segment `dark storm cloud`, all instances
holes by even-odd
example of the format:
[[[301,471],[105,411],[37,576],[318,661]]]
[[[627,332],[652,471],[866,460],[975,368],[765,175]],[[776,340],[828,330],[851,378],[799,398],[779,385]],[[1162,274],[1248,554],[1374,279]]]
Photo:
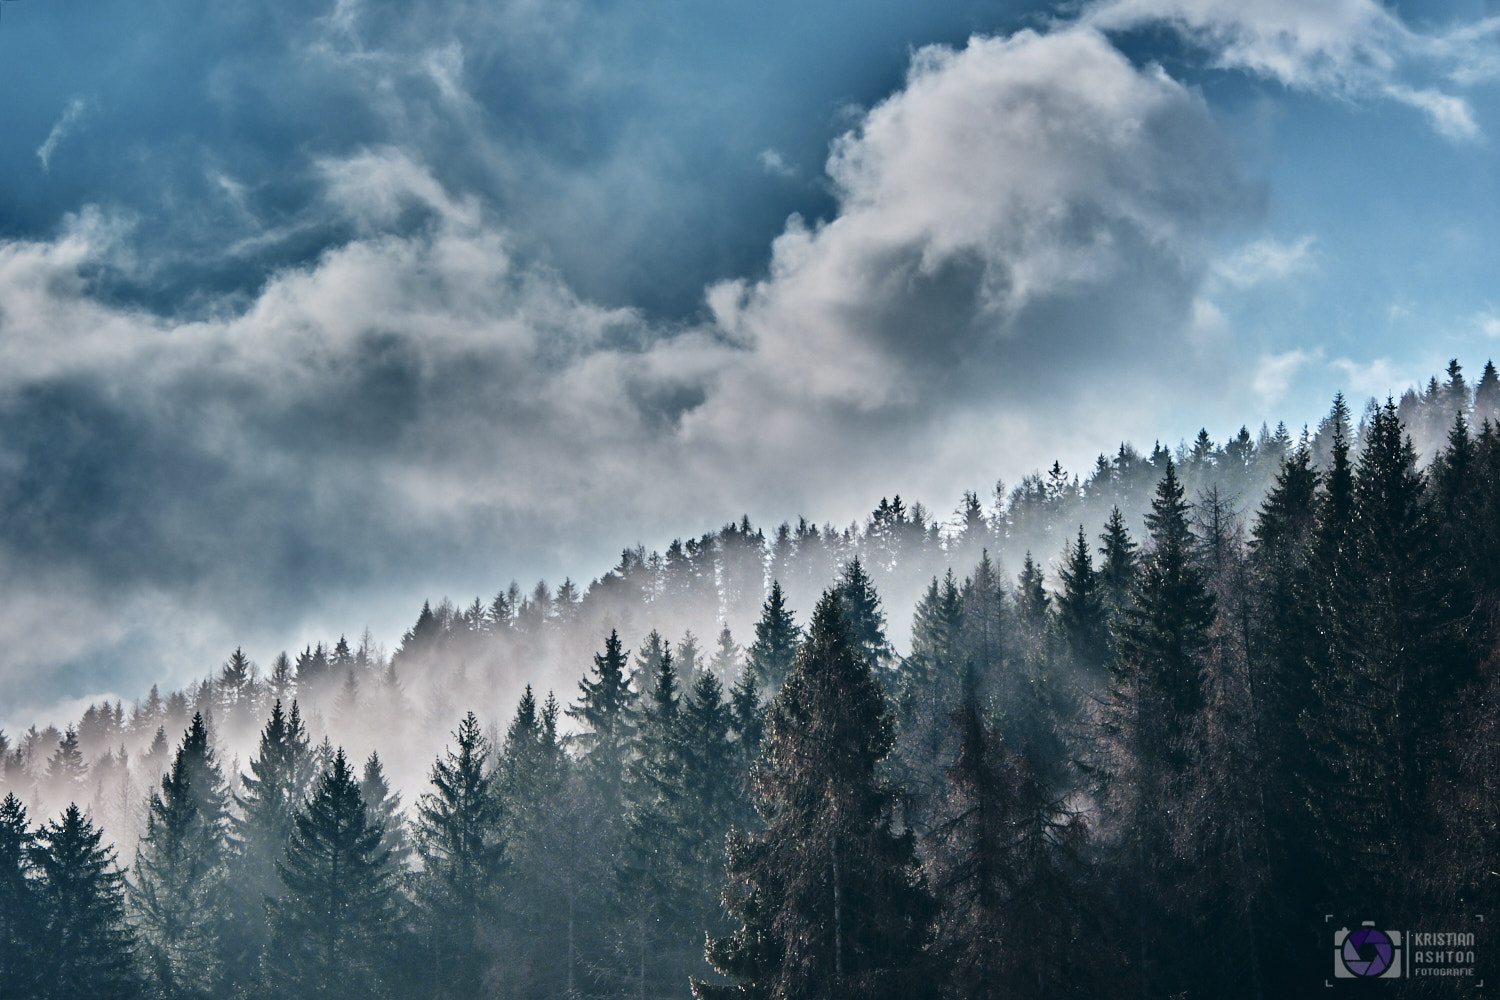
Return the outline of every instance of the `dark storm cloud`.
[[[514,575],[586,576],[638,537],[656,544],[738,515],[848,518],[893,488],[944,505],[1001,461],[1027,469],[1074,440],[1144,433],[1154,420],[1147,404],[1123,417],[1092,388],[1107,377],[1165,391],[1223,355],[1198,319],[1205,263],[1216,241],[1255,211],[1255,195],[1234,172],[1203,99],[1153,67],[1135,67],[1092,30],[1061,29],[920,50],[905,81],[838,141],[826,167],[827,217],[776,225],[767,266],[708,288],[709,319],[614,307],[615,296],[676,298],[725,272],[709,246],[723,220],[696,230],[716,197],[740,222],[759,211],[756,194],[716,189],[734,175],[676,158],[665,139],[699,127],[736,135],[704,156],[722,168],[739,142],[755,185],[787,183],[759,166],[765,147],[803,156],[749,119],[745,138],[726,125],[757,86],[782,94],[773,64],[714,98],[697,86],[713,55],[623,72],[626,46],[575,6],[555,25],[527,6],[501,5],[471,25],[452,11],[405,22],[378,6],[346,2],[301,19],[273,4],[243,53],[207,61],[178,133],[186,167],[147,144],[143,158],[165,170],[154,188],[127,155],[120,198],[33,238],[0,242],[0,500],[0,588],[25,598],[0,611],[0,700],[15,699],[57,664],[51,689],[73,695],[111,654],[126,696],[155,679],[201,673],[238,641],[279,645],[374,624],[392,638],[428,588],[495,589]],[[683,9],[685,27],[620,11],[647,51],[677,52],[683,30],[708,31]],[[80,169],[81,133],[55,144],[49,177]],[[214,119],[248,149],[199,141]],[[207,13],[191,43],[233,33]],[[111,129],[108,99],[78,129]],[[204,291],[198,273],[224,274],[224,291]],[[607,109],[629,107],[635,120],[610,124]],[[656,117],[649,96],[679,90]],[[273,177],[277,147],[291,167]]]
[[[734,9],[683,2],[652,4],[354,0],[246,5],[165,0],[103,0],[90,5],[40,4],[8,24],[0,46],[8,71],[7,128],[20,139],[1,148],[0,230],[9,236],[46,236],[62,213],[92,201],[130,214],[150,280],[120,281],[113,294],[163,310],[204,308],[223,292],[250,294],[279,266],[303,264],[350,234],[345,221],[323,210],[316,162],[394,144],[431,166],[441,184],[476,194],[526,251],[550,260],[581,293],[600,301],[683,314],[695,310],[706,282],[755,270],[789,210],[825,214],[832,203],[820,184],[767,174],[760,158],[768,148],[816,178],[842,107],[876,100],[897,84],[911,38],[958,41],[996,15],[988,5],[876,3],[853,22],[843,10],[779,2]],[[36,154],[65,121],[43,164]]]

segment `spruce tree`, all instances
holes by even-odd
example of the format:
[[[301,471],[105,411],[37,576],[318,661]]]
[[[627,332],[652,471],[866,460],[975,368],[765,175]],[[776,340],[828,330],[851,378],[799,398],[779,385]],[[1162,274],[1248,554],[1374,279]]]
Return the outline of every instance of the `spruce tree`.
[[[1121,851],[1133,876],[1127,888],[1133,909],[1134,963],[1143,995],[1181,987],[1187,955],[1181,948],[1188,916],[1167,904],[1174,886],[1186,880],[1183,820],[1189,764],[1195,759],[1193,742],[1204,701],[1204,671],[1209,628],[1215,617],[1215,603],[1195,558],[1183,492],[1172,461],[1168,458],[1147,519],[1151,544],[1132,590],[1132,602],[1117,624],[1117,658],[1104,720],[1109,802],[1121,822]]]
[[[681,700],[671,651],[663,646],[643,701],[633,755],[628,770],[627,803],[624,818],[624,847],[616,873],[623,918],[622,938],[618,945],[625,976],[638,996],[649,996],[671,981],[683,982],[695,952],[693,935],[681,933],[682,913],[691,896],[691,817],[697,805],[689,800],[686,784],[686,747],[680,719]]]
[[[771,591],[762,609],[761,617],[755,628],[755,640],[747,652],[748,668],[754,674],[759,688],[766,693],[766,697],[773,697],[793,665],[799,634],[779,581],[773,581]]]
[[[29,852],[38,877],[36,882],[41,904],[42,962],[38,1000],[60,1000],[84,997],[114,1000],[142,996],[142,986],[135,964],[135,942],[126,918],[124,878],[116,863],[114,850],[101,844],[102,834],[75,804],[70,804],[60,819],[40,827]]]
[[[268,942],[270,930],[266,917],[266,900],[278,896],[282,886],[276,867],[295,829],[295,818],[316,776],[309,744],[296,701],[292,703],[290,715],[284,714],[281,702],[276,701],[261,734],[256,755],[250,760],[249,773],[239,776],[243,791],[234,797],[239,813],[231,818],[231,837],[234,859],[230,867],[228,884],[230,920],[222,941],[226,976],[234,982],[247,982],[258,967],[260,954]]]
[[[383,764],[377,752],[372,751],[364,764],[360,782],[360,792],[369,813],[369,820],[372,825],[380,825],[385,832],[380,847],[389,853],[391,862],[398,876],[404,873],[406,864],[413,851],[407,835],[400,793],[392,790],[384,772]]]
[[[431,773],[432,790],[419,800],[416,837],[422,864],[420,897],[428,927],[435,996],[467,995],[479,990],[487,962],[480,940],[480,928],[494,904],[503,867],[504,849],[498,799],[488,767],[491,749],[475,715],[469,712],[452,735],[456,745],[435,761]]]
[[[1109,938],[1101,933],[1086,896],[1084,853],[1086,830],[1082,820],[1046,791],[1024,753],[1010,753],[983,721],[977,694],[971,684],[951,719],[960,735],[956,757],[946,771],[947,790],[924,848],[938,910],[931,952],[943,977],[945,994],[958,1000],[1021,997],[1047,998],[1089,993],[1090,975],[1105,970],[1115,957]],[[1074,943],[1087,937],[1096,947],[1080,951]]]
[[[1304,447],[1289,455],[1260,509],[1253,528],[1250,559],[1251,607],[1250,675],[1256,707],[1255,725],[1260,761],[1269,885],[1260,926],[1266,954],[1262,965],[1270,985],[1287,991],[1313,971],[1307,961],[1315,957],[1293,929],[1297,914],[1314,910],[1320,862],[1314,849],[1310,803],[1320,793],[1317,768],[1300,716],[1314,705],[1308,665],[1317,653],[1319,638],[1312,591],[1311,542],[1315,528],[1318,473],[1312,468],[1310,452]]]
[[[837,589],[852,638],[858,651],[876,670],[887,667],[892,657],[892,651],[885,632],[885,615],[873,582],[857,557],[845,567],[838,582]]]
[[[268,905],[273,935],[263,961],[265,980],[273,995],[286,998],[320,997],[354,1000],[398,995],[395,957],[398,933],[393,867],[388,853],[380,845],[385,832],[379,823],[372,824],[354,773],[340,747],[303,808],[296,814],[294,831],[276,868],[284,891]]]
[[[1099,576],[1094,569],[1083,527],[1080,524],[1076,541],[1067,551],[1064,565],[1059,575],[1063,587],[1057,597],[1057,617],[1062,636],[1075,663],[1096,678],[1100,678],[1109,659],[1109,614]]]
[[[899,722],[897,750],[895,756],[898,777],[910,796],[906,817],[918,830],[924,829],[931,802],[941,791],[942,769],[951,755],[951,729],[947,716],[959,696],[966,666],[962,659],[964,652],[964,605],[951,570],[940,585],[935,577],[916,610],[912,638],[912,652],[898,666],[896,699]]]
[[[39,995],[42,989],[43,940],[41,934],[41,902],[34,860],[34,837],[28,825],[25,808],[14,794],[7,794],[0,806],[0,997],[27,997]]]
[[[625,672],[627,655],[615,630],[611,630],[603,652],[594,655],[592,678],[586,677],[579,681],[579,703],[564,710],[566,714],[582,723],[585,729],[573,737],[580,750],[581,762],[594,789],[600,797],[605,815],[614,817],[619,815],[622,807],[624,774],[634,730],[635,693],[629,686]]]
[[[160,791],[152,793],[148,806],[146,831],[137,847],[134,883],[129,886],[145,967],[155,990],[165,997],[209,997],[218,991],[222,970],[220,933],[225,915],[228,837],[227,791],[208,741],[208,733],[201,714],[196,714],[176,754],[170,773],[163,777]]]
[[[763,761],[756,778],[757,805],[766,829],[731,843],[725,901],[740,928],[730,935],[710,940],[708,959],[731,982],[724,986],[694,980],[697,997],[816,998],[901,998],[928,995],[930,984],[921,966],[928,902],[916,870],[911,833],[897,833],[892,821],[897,792],[879,776],[880,765],[894,747],[894,722],[867,650],[851,630],[840,591],[829,591],[819,602],[794,669],[772,705]]]
[[[986,548],[981,554],[980,560],[964,585],[962,593],[963,602],[964,636],[962,659],[965,664],[971,664],[983,689],[991,686],[1002,664],[1005,651],[1004,637],[1008,626],[1008,604],[999,573]]]
[[[1137,546],[1132,540],[1119,507],[1114,507],[1101,535],[1099,582],[1108,615],[1113,622],[1130,604],[1130,594],[1134,581],[1138,560],[1136,552]]]

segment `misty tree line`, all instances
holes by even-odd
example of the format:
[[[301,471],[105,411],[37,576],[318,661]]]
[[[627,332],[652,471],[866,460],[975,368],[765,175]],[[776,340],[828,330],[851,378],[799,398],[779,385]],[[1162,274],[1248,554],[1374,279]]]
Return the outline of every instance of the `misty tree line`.
[[[1015,538],[1025,492],[973,522],[979,551],[962,576],[922,558],[935,544],[952,565],[968,530],[932,542],[931,526],[885,502],[801,626],[780,576],[761,594],[751,644],[742,652],[725,632],[713,656],[652,633],[631,653],[612,628],[569,704],[524,694],[502,736],[466,713],[409,811],[392,792],[378,753],[357,764],[326,739],[315,746],[298,706],[303,698],[358,716],[378,689],[404,699],[420,669],[461,661],[502,629],[513,646],[587,620],[588,598],[514,601],[506,615],[427,607],[393,658],[342,643],[260,680],[240,654],[225,669],[272,699],[245,772],[226,780],[214,748],[239,709],[223,680],[156,702],[182,717],[180,743],[152,736],[160,766],[134,856],[117,859],[90,813],[75,806],[34,827],[14,794],[0,808],[0,996],[687,996],[732,996],[1294,996],[1327,977],[1324,913],[1390,920],[1494,909],[1500,823],[1495,616],[1500,604],[1500,448],[1493,367],[1471,392],[1456,365],[1418,397],[1368,409],[1356,428],[1341,398],[1316,434],[1250,441],[1251,463],[1281,448],[1269,489],[1251,511],[1220,482],[1244,466],[1210,443],[1136,460],[1154,479],[1142,531],[1115,505],[1088,528],[1075,522],[1052,578],[1028,553],[1012,581],[983,544]],[[894,654],[878,580],[932,568],[915,605],[908,656]],[[1129,480],[1112,472],[1040,497],[1074,515]],[[81,725],[55,743],[47,774],[86,790]],[[590,596],[665,576],[630,555]],[[1445,409],[1446,439],[1422,465],[1406,428],[1427,436]],[[720,536],[709,602],[732,596]],[[1194,465],[1227,470],[1188,498]],[[125,712],[105,705],[92,724],[127,729]]]

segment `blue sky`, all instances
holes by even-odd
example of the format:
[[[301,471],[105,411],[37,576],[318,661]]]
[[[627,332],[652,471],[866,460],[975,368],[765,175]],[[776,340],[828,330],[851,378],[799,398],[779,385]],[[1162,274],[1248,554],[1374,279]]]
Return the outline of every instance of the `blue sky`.
[[[597,576],[625,544],[658,545],[738,516],[848,521],[894,491],[949,510],[960,495],[1059,459],[1077,469],[1127,436],[1139,443],[1319,418],[1333,393],[1395,393],[1458,357],[1472,373],[1499,347],[1500,6],[1491,1],[1380,5],[1370,0],[1101,0],[1071,4],[920,3],[323,2],[29,2],[3,4],[0,67],[0,602],[0,725],[63,713],[79,700],[202,676],[241,641],[263,663],[280,648],[369,626],[391,642],[425,596],[489,594],[509,581]]]

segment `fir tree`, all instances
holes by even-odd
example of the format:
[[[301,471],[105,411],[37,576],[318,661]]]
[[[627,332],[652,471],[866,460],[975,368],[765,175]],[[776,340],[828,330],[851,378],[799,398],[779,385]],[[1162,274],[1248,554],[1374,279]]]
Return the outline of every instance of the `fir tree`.
[[[1137,566],[1136,544],[1132,541],[1119,507],[1114,507],[1101,536],[1099,582],[1107,611],[1112,621],[1118,617],[1130,603],[1130,592],[1133,585]]]
[[[1075,663],[1099,677],[1109,660],[1109,613],[1099,575],[1095,572],[1083,528],[1080,524],[1076,543],[1067,550],[1065,564],[1059,573],[1062,587],[1057,597],[1057,617],[1062,636]]]
[[[1204,701],[1204,670],[1209,628],[1215,617],[1215,604],[1193,554],[1185,500],[1172,460],[1168,459],[1147,520],[1152,545],[1137,576],[1131,604],[1117,625],[1118,656],[1106,714],[1111,801],[1121,818],[1126,841],[1121,847],[1133,871],[1135,965],[1143,993],[1167,991],[1182,979],[1186,953],[1172,951],[1183,942],[1185,913],[1171,913],[1163,903],[1174,884],[1185,880],[1182,811],[1188,766],[1194,758],[1192,741]]]
[[[141,996],[141,985],[135,966],[134,940],[125,916],[124,874],[117,867],[113,850],[101,844],[102,834],[73,803],[60,818],[39,829],[29,852],[38,875],[37,886],[41,903],[43,954],[40,999],[85,997],[109,1000]]]
[[[230,868],[228,885],[230,921],[223,940],[226,976],[232,981],[248,982],[269,937],[265,902],[279,894],[282,886],[276,867],[295,830],[295,818],[316,775],[308,740],[297,703],[293,701],[289,717],[277,700],[261,733],[256,756],[251,759],[249,773],[239,776],[243,792],[234,796],[239,813],[231,818],[232,848],[235,856]]]
[[[273,935],[264,963],[266,978],[274,994],[281,997],[373,998],[396,995],[394,953],[397,934],[394,873],[388,853],[380,846],[385,830],[372,822],[342,748],[338,750],[304,807],[295,816],[295,829],[276,868],[284,890],[269,906]]]
[[[435,761],[431,773],[432,789],[418,803],[417,842],[423,869],[420,893],[429,927],[436,996],[462,995],[478,991],[485,965],[479,939],[482,918],[493,904],[503,866],[503,846],[498,802],[488,767],[491,749],[471,711],[452,735],[456,745]]]
[[[166,997],[207,997],[217,993],[221,970],[220,933],[224,913],[228,823],[226,790],[211,748],[202,715],[196,715],[179,748],[170,773],[162,778],[160,793],[153,792],[149,800],[146,831],[137,848],[134,884],[129,887],[146,967],[154,988]]]
[[[779,581],[773,581],[771,591],[762,609],[761,617],[755,628],[755,640],[747,652],[747,661],[760,689],[773,698],[793,665],[800,632],[795,624],[792,613],[786,605],[785,596]]]
[[[732,983],[723,987],[696,980],[692,986],[697,997],[870,998],[924,996],[930,986],[921,969],[921,948],[928,904],[916,874],[911,833],[898,834],[891,823],[896,792],[882,781],[877,770],[894,745],[894,723],[868,654],[845,618],[843,594],[830,590],[818,604],[792,674],[772,704],[763,765],[756,774],[757,805],[766,829],[731,844],[728,867],[731,884],[724,898],[741,929],[709,942],[709,962]]]
[[[386,776],[378,752],[372,751],[364,763],[360,784],[360,794],[368,809],[370,825],[379,825],[384,832],[380,847],[389,854],[391,863],[399,877],[413,851],[406,832],[400,793],[392,790]]]
[[[946,772],[947,790],[926,846],[927,867],[938,904],[932,953],[944,976],[945,994],[954,998],[1051,997],[1084,993],[1091,972],[1105,969],[1113,955],[1105,935],[1090,934],[1098,949],[1083,955],[1072,945],[1093,928],[1083,892],[1085,824],[1048,794],[1024,754],[1008,754],[983,721],[972,684],[952,717],[960,736],[956,757]]]
[[[43,989],[42,973],[43,951],[41,904],[34,862],[34,838],[29,828],[25,808],[14,794],[7,794],[0,806],[0,997],[27,997],[40,995]]]
[[[602,800],[605,815],[618,816],[623,800],[624,773],[634,729],[635,692],[630,689],[625,674],[626,655],[616,631],[612,630],[603,652],[594,656],[593,677],[580,679],[579,703],[565,710],[567,715],[580,721],[587,728],[573,737],[581,751],[581,761]]]
[[[893,655],[885,632],[885,615],[873,583],[857,557],[845,567],[840,577],[837,589],[851,634],[859,652],[877,669],[886,667]]]

